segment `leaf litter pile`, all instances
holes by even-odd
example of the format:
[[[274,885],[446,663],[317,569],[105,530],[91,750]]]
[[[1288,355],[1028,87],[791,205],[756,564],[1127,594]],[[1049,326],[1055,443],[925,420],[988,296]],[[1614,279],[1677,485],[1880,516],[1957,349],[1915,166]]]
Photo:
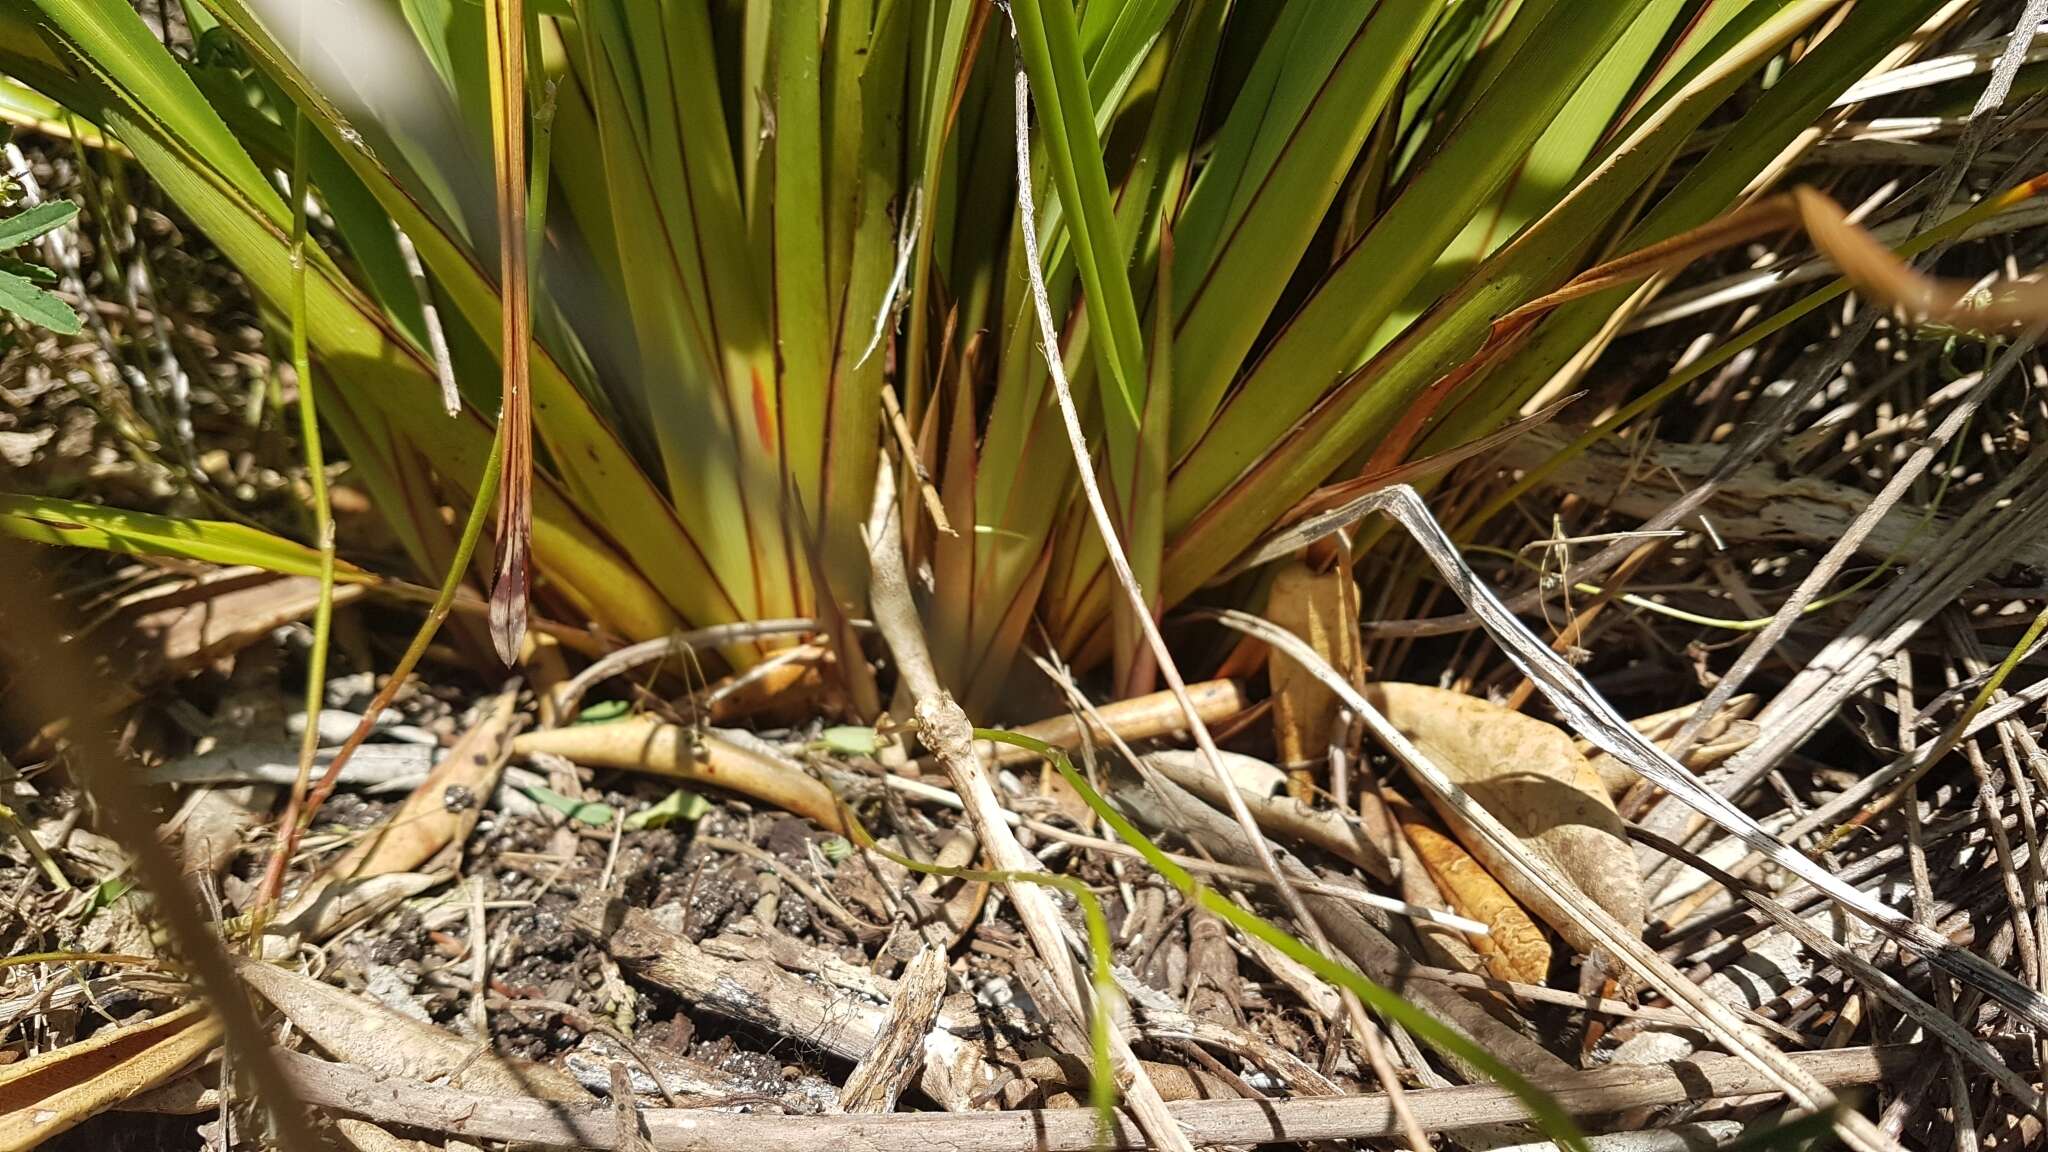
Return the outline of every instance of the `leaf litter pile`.
[[[1548,407],[1426,493],[1389,488],[1272,541],[1230,609],[1170,616],[1165,631],[1196,683],[1122,700],[1046,651],[993,716],[966,716],[938,689],[913,607],[923,575],[878,546],[872,620],[730,627],[627,648],[563,630],[508,683],[477,683],[451,648],[371,716],[407,617],[345,585],[334,666],[317,719],[297,701],[317,580],[182,564],[72,570],[68,608],[105,658],[96,713],[122,721],[119,750],[61,723],[8,734],[0,1146],[250,1148],[274,1138],[253,1062],[311,1108],[319,1138],[368,1151],[441,1147],[1045,1149],[1280,1144],[1512,1148],[1560,1137],[1625,1149],[1713,1148],[1758,1135],[1778,1146],[2028,1149],[2043,1145],[2048,899],[2039,825],[2048,815],[2042,580],[2048,577],[2048,373],[2023,329],[1989,337],[1935,304],[1974,287],[1867,269],[1867,287],[1698,372],[1689,402],[1619,436],[1579,439],[1627,397],[1705,357],[1691,333],[1742,328],[1831,271],[1796,240],[1782,257],[1760,240],[1695,265],[1633,311],[1563,419]],[[1857,218],[1911,220],[1954,174],[1980,189],[2042,166],[2039,98],[1995,119],[1834,120],[1812,155],[1849,171]],[[93,369],[93,331],[7,352],[9,462],[49,491],[100,482],[170,503],[180,489],[95,436],[61,364]],[[78,785],[96,752],[128,774],[254,1008],[268,1055],[225,1044],[239,1024],[197,992],[205,970],[165,927],[152,876],[102,828]],[[1949,277],[2041,267],[2048,250],[2004,216],[1936,270]],[[307,728],[337,786],[271,871]],[[193,460],[242,473],[236,500],[278,500],[289,472]],[[1842,268],[1867,256],[1823,214],[1797,217]],[[757,642],[776,654],[742,675],[721,675],[720,649]],[[222,396],[250,360],[207,339]],[[886,486],[869,539],[896,540]],[[968,728],[1013,723],[1023,745]],[[1946,322],[1906,325],[1888,302]]]

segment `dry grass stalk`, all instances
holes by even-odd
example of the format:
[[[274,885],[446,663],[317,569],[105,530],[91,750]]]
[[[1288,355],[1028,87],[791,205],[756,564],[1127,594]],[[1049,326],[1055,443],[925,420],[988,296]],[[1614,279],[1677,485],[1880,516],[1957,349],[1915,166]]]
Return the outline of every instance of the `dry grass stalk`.
[[[1025,874],[1044,871],[1044,866],[1020,845],[1007,822],[983,763],[973,750],[973,728],[956,702],[940,685],[912,598],[898,529],[893,475],[885,463],[877,480],[874,507],[881,530],[871,535],[872,616],[896,658],[903,687],[915,703],[914,715],[920,739],[949,773],[979,841],[998,871]],[[1004,885],[1064,1011],[1076,1028],[1089,1017],[1063,919],[1045,886],[1024,881]],[[1165,1112],[1165,1103],[1138,1062],[1120,1023],[1109,1029],[1112,1058],[1117,1066],[1111,1071],[1123,1087],[1130,1106],[1149,1137],[1168,1150],[1190,1147]]]
[[[752,1152],[765,1147],[828,1147],[846,1152],[897,1152],[913,1147],[936,1152],[1092,1152],[1103,1147],[1092,1115],[1083,1109],[823,1116],[784,1116],[695,1109],[651,1109],[639,1116],[655,1152]],[[594,1101],[579,1106],[485,1095],[391,1077],[282,1050],[277,1055],[308,1102],[340,1113],[477,1140],[501,1140],[561,1148],[615,1148],[618,1136],[611,1105]],[[1168,1113],[1192,1145],[1203,1147],[1391,1137],[1400,1132],[1385,1094],[1274,1100],[1197,1100],[1169,1106]],[[1565,1072],[1549,1080],[1549,1088],[1567,1110],[1589,1116],[1672,1104],[1775,1096],[1778,1090],[1769,1078],[1733,1058],[1708,1056],[1673,1064]],[[1418,1122],[1439,1133],[1522,1122],[1527,1112],[1511,1092],[1488,1085],[1409,1091],[1407,1100]],[[1792,1058],[1803,1074],[1820,1083],[1844,1089],[1903,1075],[1928,1056],[1922,1047],[1895,1046],[1809,1052]],[[1106,1143],[1110,1151],[1154,1148],[1136,1127],[1119,1116]]]

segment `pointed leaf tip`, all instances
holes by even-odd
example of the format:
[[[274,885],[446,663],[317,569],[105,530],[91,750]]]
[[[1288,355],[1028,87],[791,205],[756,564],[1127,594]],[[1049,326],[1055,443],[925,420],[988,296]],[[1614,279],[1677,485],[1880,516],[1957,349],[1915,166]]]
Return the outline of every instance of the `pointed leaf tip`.
[[[506,541],[500,548],[498,573],[493,585],[489,608],[490,631],[497,655],[508,668],[514,665],[520,653],[528,620],[529,573],[526,540]]]

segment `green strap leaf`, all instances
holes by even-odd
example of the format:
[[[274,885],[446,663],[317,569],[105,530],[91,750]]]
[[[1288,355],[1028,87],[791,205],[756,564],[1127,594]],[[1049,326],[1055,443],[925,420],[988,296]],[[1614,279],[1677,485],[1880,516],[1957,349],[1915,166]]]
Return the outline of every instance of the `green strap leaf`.
[[[0,310],[16,315],[31,323],[64,335],[75,335],[82,329],[79,317],[65,302],[23,276],[0,269]]]
[[[231,566],[247,566],[287,575],[319,577],[322,558],[317,550],[247,525],[229,522],[163,516],[44,496],[0,495],[0,534],[47,544],[80,547],[129,554],[184,559]],[[347,562],[336,561],[334,577],[338,583],[377,583],[377,576]]]
[[[48,201],[31,207],[11,217],[0,219],[0,251],[17,247],[46,234],[70,222],[78,214],[78,205],[68,201]]]

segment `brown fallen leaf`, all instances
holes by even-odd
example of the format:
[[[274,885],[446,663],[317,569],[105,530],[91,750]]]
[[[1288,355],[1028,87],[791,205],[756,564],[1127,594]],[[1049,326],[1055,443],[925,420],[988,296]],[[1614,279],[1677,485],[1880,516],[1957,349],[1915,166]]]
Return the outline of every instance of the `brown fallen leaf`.
[[[811,820],[830,830],[844,832],[838,802],[831,790],[798,767],[764,751],[683,725],[669,724],[647,717],[609,723],[580,725],[522,734],[511,742],[511,750],[521,756],[545,751],[582,765],[623,769],[721,788],[747,795]]]
[[[311,577],[281,576],[248,568],[212,569],[186,583],[154,586],[122,602],[95,625],[108,652],[101,660],[108,682],[119,686],[91,704],[93,715],[110,715],[137,703],[158,685],[204,668],[270,636],[277,628],[312,614],[320,599],[320,581]],[[75,718],[54,720],[38,732],[24,754],[37,757],[68,731]],[[332,590],[337,609],[367,594],[360,584],[343,584]]]
[[[1358,634],[1355,626],[1357,594],[1348,574],[1342,567],[1321,573],[1302,561],[1282,565],[1272,582],[1267,605],[1266,618],[1307,641],[1332,667],[1349,675],[1358,665]],[[1276,651],[1268,656],[1268,674],[1272,691],[1275,742],[1281,764],[1288,770],[1288,790],[1298,801],[1311,801],[1315,790],[1316,768],[1326,757],[1336,717],[1337,701],[1334,692],[1299,664]]]
[[[1551,864],[1630,931],[1640,934],[1646,916],[1638,868],[1620,819],[1600,777],[1566,732],[1552,725],[1469,696],[1427,686],[1381,682],[1366,687],[1365,698],[1471,796],[1520,838],[1531,852]],[[1448,827],[1516,899],[1581,952],[1592,950],[1593,940],[1572,914],[1545,897],[1456,813],[1430,797]]]
[[[215,1046],[222,1027],[204,1002],[194,1002],[135,1026],[106,1029],[88,1040],[0,1067],[0,1152],[26,1152],[115,1105],[169,1081]]]
[[[1487,925],[1491,935],[1464,937],[1496,978],[1539,985],[1546,981],[1553,953],[1549,938],[1492,874],[1429,815],[1398,797],[1390,796],[1386,800],[1416,854],[1453,910]]]
[[[482,806],[495,789],[514,734],[516,693],[507,691],[481,707],[478,721],[458,739],[445,757],[388,820],[381,832],[359,843],[329,870],[330,877],[353,878],[416,870],[447,845],[465,840],[481,814]]]
[[[552,1066],[511,1059],[488,1052],[476,1056],[476,1044],[295,971],[245,957],[236,963],[242,980],[292,1022],[295,1027],[330,1055],[386,1076],[430,1081],[462,1071],[457,1087],[480,1094],[537,1097],[558,1101],[587,1102],[590,1097],[567,1072]]]

